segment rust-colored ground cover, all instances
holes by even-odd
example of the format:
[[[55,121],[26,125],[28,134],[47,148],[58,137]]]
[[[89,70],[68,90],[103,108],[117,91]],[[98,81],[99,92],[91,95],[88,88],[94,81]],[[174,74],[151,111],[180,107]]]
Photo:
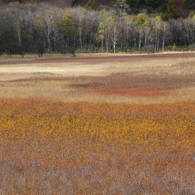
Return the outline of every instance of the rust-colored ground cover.
[[[149,88],[131,88],[123,86],[110,85],[108,86],[102,86],[97,88],[83,89],[80,90],[82,94],[84,91],[85,93],[96,94],[105,95],[109,96],[112,95],[129,96],[142,96],[151,97],[162,96],[169,95],[169,91],[168,91],[170,88],[151,87]]]
[[[147,75],[143,74],[121,73],[113,74],[108,76],[98,77],[81,76],[79,77],[69,77],[57,76],[53,77],[51,76],[31,78],[13,80],[4,82],[1,83],[5,85],[7,84],[10,85],[17,85],[17,88],[21,82],[21,86],[24,86],[32,85],[39,87],[43,83],[52,86],[53,85],[63,86],[61,90],[62,91],[68,88],[72,95],[92,95],[109,96],[116,95],[120,96],[139,97],[154,97],[167,96],[172,94],[176,90],[184,89],[189,87],[193,87],[195,82],[195,74],[189,74],[167,75]],[[54,95],[56,94],[51,93],[50,96]]]
[[[74,92],[77,93],[79,92],[81,95],[85,93],[110,96],[111,95],[126,96],[149,97],[166,96],[170,94],[175,90],[181,89],[193,86],[195,82],[195,74],[165,75],[144,75],[125,73],[118,73],[107,76],[101,77],[82,77],[63,79],[71,83],[69,87],[75,88]]]
[[[2,100],[0,102],[0,171],[0,194],[100,194],[195,194],[195,161],[194,157],[195,149],[195,103],[151,104],[147,105],[125,104],[97,103],[63,103],[15,100]]]

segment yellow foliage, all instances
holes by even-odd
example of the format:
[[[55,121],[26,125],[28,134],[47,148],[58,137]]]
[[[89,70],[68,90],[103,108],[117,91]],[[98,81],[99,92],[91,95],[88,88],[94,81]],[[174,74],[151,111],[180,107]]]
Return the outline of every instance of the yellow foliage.
[[[186,156],[194,153],[195,149],[195,103],[154,104],[148,105],[122,104],[100,103],[87,103],[83,102],[77,103],[61,103],[47,102],[25,101],[0,101],[0,138],[1,156],[11,159],[23,158],[29,162],[36,159],[40,164],[45,164],[56,165],[57,167],[69,165],[76,169],[85,165],[100,162],[104,162],[99,169],[103,172],[103,168],[105,165],[105,171],[109,171],[109,167],[118,166],[117,170],[124,168],[125,164],[134,163],[137,167],[143,160],[152,158],[156,165],[154,171],[158,172],[162,171],[162,166],[168,166],[169,162],[163,159],[172,156]],[[122,178],[114,178],[109,176],[104,183],[108,186],[114,182],[118,185],[126,180],[127,175],[124,174]],[[113,154],[118,155],[117,161],[121,160],[124,164],[123,166],[119,163],[114,164]],[[145,178],[144,183],[150,182]],[[77,191],[82,189],[76,186]],[[161,192],[156,189],[157,195]],[[158,165],[160,159],[162,164]],[[89,173],[86,177],[91,177]],[[98,186],[100,184],[93,184]]]

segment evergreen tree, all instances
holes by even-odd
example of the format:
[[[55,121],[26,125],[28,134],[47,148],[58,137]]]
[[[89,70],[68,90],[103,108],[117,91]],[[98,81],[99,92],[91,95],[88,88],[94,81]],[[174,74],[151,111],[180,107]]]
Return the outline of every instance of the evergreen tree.
[[[60,27],[61,26],[64,33],[65,38],[66,37],[70,37],[74,32],[73,25],[74,25],[73,18],[70,13],[71,12],[68,12],[62,17],[63,23],[60,23]]]
[[[140,7],[146,5],[146,1],[144,0],[137,0],[137,7]]]
[[[185,8],[189,8],[189,7],[193,9],[194,7],[195,9],[195,0],[185,0],[183,3],[183,7]]]
[[[88,9],[96,10],[98,6],[98,4],[96,0],[88,0],[87,4],[84,6]]]
[[[126,0],[126,2],[130,7],[134,7],[138,8],[142,6],[145,6],[146,4],[146,0]]]
[[[75,23],[73,22],[73,18],[71,14],[69,13],[71,12],[66,12],[66,13],[62,18],[63,22],[58,25],[61,27],[61,28],[63,32],[66,45],[66,51],[71,53],[74,57],[75,55],[76,46],[75,41],[75,36],[76,32],[75,27]]]
[[[137,6],[137,1],[135,0],[126,0],[126,3],[132,8]]]
[[[177,19],[179,16],[177,8],[174,4],[172,0],[167,0],[165,4],[164,4],[162,8],[162,12],[161,16],[164,21],[166,21],[172,18],[173,19]]]
[[[116,4],[114,5],[116,12],[119,17],[122,17],[123,13],[128,13],[128,12],[130,9],[128,5],[126,4],[124,0],[117,0]]]
[[[164,4],[165,4],[165,0],[147,0],[147,5],[153,8],[154,9],[156,9],[160,7]]]

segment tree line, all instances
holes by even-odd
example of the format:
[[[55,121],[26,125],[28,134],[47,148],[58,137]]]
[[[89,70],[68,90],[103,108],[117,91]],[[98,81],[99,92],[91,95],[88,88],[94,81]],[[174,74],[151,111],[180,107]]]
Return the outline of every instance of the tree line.
[[[84,7],[62,7],[47,3],[30,3],[26,4],[12,3],[1,6],[0,11],[0,54],[6,54],[8,55],[19,54],[23,57],[26,53],[33,54],[37,54],[41,57],[45,52],[52,53],[70,53],[75,56],[75,52],[123,52],[144,51],[149,53],[169,49],[173,50],[179,47],[185,49],[195,49],[195,11],[190,12],[189,17],[185,18],[175,18],[171,17],[165,18],[164,14],[148,14],[140,11],[138,14],[132,14],[129,10],[129,6],[122,0],[118,0],[116,4],[112,7],[106,8],[99,10],[93,8],[94,4],[89,4]]]

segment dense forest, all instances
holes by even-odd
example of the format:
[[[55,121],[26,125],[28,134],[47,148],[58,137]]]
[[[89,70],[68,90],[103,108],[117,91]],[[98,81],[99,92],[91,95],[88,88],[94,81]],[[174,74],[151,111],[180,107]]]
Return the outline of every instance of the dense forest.
[[[163,51],[167,49],[171,50],[182,49],[189,49],[193,50],[195,47],[195,0],[186,0],[182,1],[178,0],[123,0],[112,1],[104,0],[90,0],[86,1],[80,0],[72,0],[42,1],[38,2],[21,0],[20,1],[2,0],[0,8],[0,54],[19,54],[23,56],[27,53],[33,54],[36,53],[41,57],[45,52],[60,53],[70,53],[75,55],[75,52],[124,52],[143,51],[148,52]]]

